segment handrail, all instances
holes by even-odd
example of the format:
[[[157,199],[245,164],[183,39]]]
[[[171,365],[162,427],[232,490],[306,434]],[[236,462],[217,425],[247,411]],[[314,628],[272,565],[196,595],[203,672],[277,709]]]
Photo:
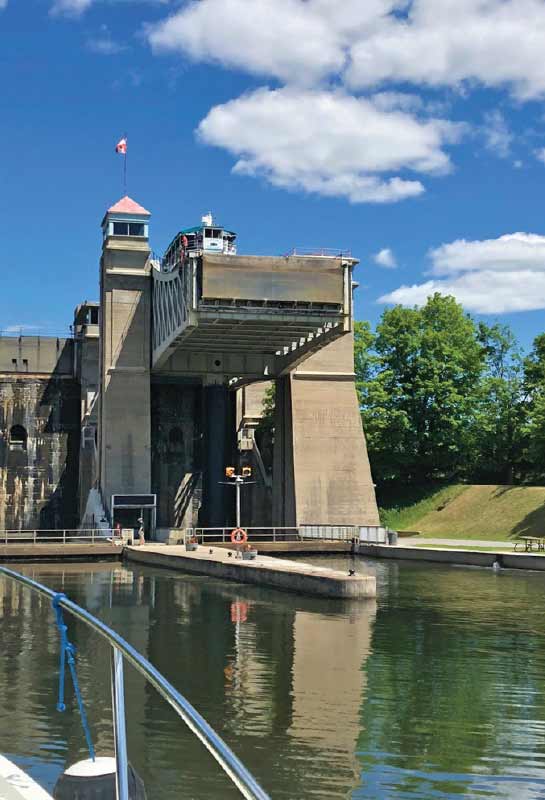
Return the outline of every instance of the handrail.
[[[33,529],[25,530],[21,529],[5,530],[0,530],[0,544],[25,543],[39,544],[58,543],[68,544],[83,543],[107,543],[118,544],[123,541],[116,530],[104,528],[72,529],[66,529]]]
[[[119,652],[139,672],[146,678],[177,713],[221,766],[242,795],[249,800],[269,800],[269,796],[263,790],[252,775],[222,739],[181,693],[145,658],[122,637],[100,620],[83,608],[64,596],[58,597],[54,591],[28,577],[0,565],[0,573],[36,591],[52,600],[57,596],[59,605],[79,620],[85,623],[110,643],[114,652],[114,663],[113,678],[121,679],[121,697],[122,695],[122,672],[119,668]],[[124,729],[124,709],[116,702],[114,712],[116,719],[115,732],[120,727],[117,715],[122,714],[122,726]],[[124,794],[118,792],[118,800],[125,800]],[[116,754],[120,744],[116,738]],[[118,754],[118,763],[124,761]],[[114,679],[114,690],[117,685]]]

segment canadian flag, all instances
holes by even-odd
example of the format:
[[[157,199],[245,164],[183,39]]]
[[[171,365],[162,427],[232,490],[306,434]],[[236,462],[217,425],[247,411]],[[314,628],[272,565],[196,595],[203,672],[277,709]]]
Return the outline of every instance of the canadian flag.
[[[126,155],[127,151],[127,140],[126,138],[122,138],[117,144],[115,149],[117,154],[118,153]]]

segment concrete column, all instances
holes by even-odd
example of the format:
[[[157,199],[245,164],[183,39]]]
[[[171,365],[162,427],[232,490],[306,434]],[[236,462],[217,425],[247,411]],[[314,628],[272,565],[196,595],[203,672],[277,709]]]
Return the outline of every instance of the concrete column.
[[[356,524],[379,525],[379,519],[370,467],[358,404],[355,384],[352,333],[347,333],[307,359],[291,373],[277,382],[277,398],[273,508],[275,524]]]
[[[100,481],[105,504],[110,507],[112,493],[149,493],[151,489],[151,452],[150,363],[151,287],[148,241],[139,237],[112,237],[105,238],[101,266],[100,373],[100,408],[99,431]]]
[[[212,384],[203,386],[204,396],[205,463],[203,506],[201,510],[201,525],[205,527],[221,527],[234,521],[227,519],[228,501],[226,491],[234,491],[222,485],[221,481],[226,481],[225,474],[225,468],[231,455],[228,445],[229,438],[230,400],[227,387],[222,384]]]
[[[287,375],[276,381],[275,401],[275,427],[273,461],[273,524],[283,526],[295,526],[297,522],[295,499],[295,481],[293,467],[293,436],[291,394],[291,376]]]

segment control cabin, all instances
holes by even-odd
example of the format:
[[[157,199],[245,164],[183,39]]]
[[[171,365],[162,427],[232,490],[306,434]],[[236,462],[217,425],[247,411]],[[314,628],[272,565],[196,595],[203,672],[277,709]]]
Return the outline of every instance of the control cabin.
[[[168,247],[162,261],[163,270],[168,271],[184,259],[187,254],[192,253],[212,252],[228,255],[235,255],[237,251],[236,246],[236,233],[228,230],[219,225],[214,223],[212,213],[202,217],[201,225],[183,229],[178,232]]]

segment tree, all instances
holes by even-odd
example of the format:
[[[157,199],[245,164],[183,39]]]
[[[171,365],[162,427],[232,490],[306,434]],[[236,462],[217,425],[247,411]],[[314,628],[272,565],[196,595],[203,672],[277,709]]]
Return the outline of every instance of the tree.
[[[545,333],[536,337],[533,343],[533,348],[529,356],[524,360],[524,384],[527,395],[528,409],[527,427],[529,471],[531,479],[541,481],[545,480]]]
[[[478,395],[479,381],[484,365],[484,351],[478,339],[476,325],[453,298],[434,294],[421,309],[398,306],[384,311],[373,342],[374,358],[358,355],[356,365],[363,419],[375,474],[379,480],[397,479],[413,482],[423,482],[435,479],[450,479],[463,473],[467,464],[470,445],[470,424]],[[364,328],[356,338],[361,349],[371,340]]]
[[[483,350],[485,368],[481,379],[472,426],[472,461],[471,478],[475,481],[512,484],[524,468],[526,442],[527,396],[524,385],[524,367],[522,355],[510,327],[497,324],[490,326],[480,321],[478,328],[478,339]]]

